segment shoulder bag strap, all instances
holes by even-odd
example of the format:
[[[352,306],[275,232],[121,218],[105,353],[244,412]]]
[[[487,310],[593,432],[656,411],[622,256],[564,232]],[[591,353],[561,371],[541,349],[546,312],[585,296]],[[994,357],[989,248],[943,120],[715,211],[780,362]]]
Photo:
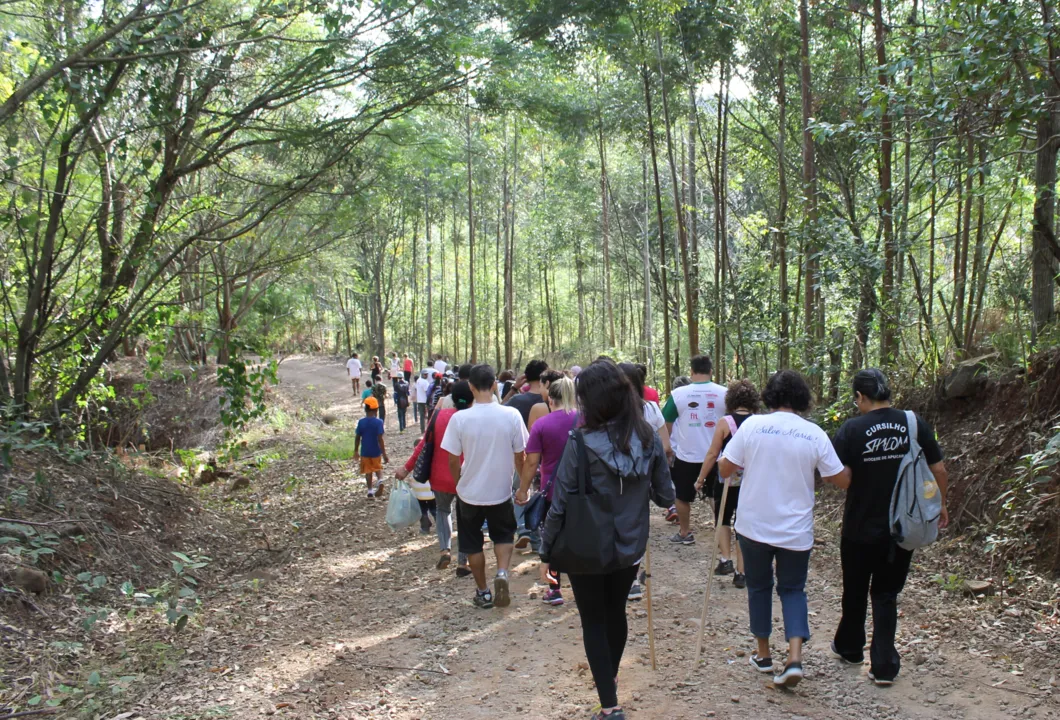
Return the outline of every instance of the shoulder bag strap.
[[[724,418],[730,430],[730,435],[734,435],[737,431],[738,427],[732,415],[725,415]]]
[[[905,412],[907,420],[908,432],[910,443],[910,450],[914,457],[919,454],[920,448],[917,438],[918,432],[917,422],[915,413],[910,410],[906,410]]]

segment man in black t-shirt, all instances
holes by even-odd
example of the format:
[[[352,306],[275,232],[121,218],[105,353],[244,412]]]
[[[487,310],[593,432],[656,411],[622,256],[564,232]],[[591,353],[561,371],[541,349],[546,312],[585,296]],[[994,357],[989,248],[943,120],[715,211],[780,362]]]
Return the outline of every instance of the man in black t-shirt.
[[[898,477],[899,467],[910,446],[906,412],[891,407],[888,382],[880,370],[871,369],[858,372],[853,380],[854,402],[862,415],[845,422],[832,440],[840,461],[851,471],[851,482],[847,492],[841,543],[843,582],[842,617],[832,645],[833,655],[849,663],[863,663],[867,601],[871,594],[873,613],[873,636],[870,648],[870,678],[878,685],[892,685],[900,670],[900,658],[894,644],[897,622],[897,596],[904,586],[913,553],[898,547],[892,539],[890,527],[890,502]],[[949,520],[946,508],[947,476],[942,453],[931,425],[916,415],[918,442],[942,493],[943,507],[938,527],[945,528]]]

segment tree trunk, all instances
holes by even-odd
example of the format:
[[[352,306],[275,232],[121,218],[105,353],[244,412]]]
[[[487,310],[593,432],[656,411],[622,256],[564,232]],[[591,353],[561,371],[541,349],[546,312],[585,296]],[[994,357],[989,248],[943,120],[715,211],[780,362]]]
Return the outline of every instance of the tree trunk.
[[[723,84],[724,94],[720,151],[719,184],[720,205],[717,210],[719,218],[719,230],[722,271],[722,286],[724,286],[726,274],[732,276],[728,254],[727,231],[728,226],[727,219],[728,204],[727,197],[728,162],[728,137],[729,117],[728,110],[731,76],[731,68],[726,64]],[[728,361],[727,356],[723,353],[716,359],[716,374],[720,383],[725,383],[727,377]],[[725,295],[719,286],[720,307],[721,317],[725,318]],[[737,347],[742,347],[742,338],[738,338]],[[737,332],[741,332],[738,325]],[[725,336],[723,332],[723,344]]]
[[[695,320],[696,346],[695,352],[700,352],[699,335],[699,255],[698,232],[698,189],[696,159],[696,138],[698,130],[698,111],[696,100],[695,82],[689,82],[688,167],[687,231],[689,247],[689,258],[691,282],[688,298],[688,307]]]
[[[474,224],[473,201],[472,166],[472,144],[470,109],[467,110],[466,117],[467,145],[467,189],[469,268],[468,272],[469,284],[469,296],[470,332],[471,340],[470,363],[477,363],[477,328],[474,265]]]
[[[669,388],[671,384],[670,352],[671,346],[668,294],[667,281],[666,248],[663,210],[659,177],[653,114],[648,70],[646,65],[642,65],[641,71],[646,105],[649,141],[654,182],[655,200],[659,235],[661,290],[663,309],[664,333],[664,366],[665,388]]]
[[[1033,210],[1032,239],[1032,277],[1031,300],[1033,318],[1032,331],[1032,342],[1036,341],[1038,336],[1055,318],[1054,282],[1057,275],[1057,259],[1054,253],[1055,236],[1055,190],[1057,179],[1057,157],[1060,146],[1056,138],[1060,131],[1060,113],[1057,103],[1052,103],[1047,114],[1037,122],[1035,178],[1036,196]]]
[[[425,234],[427,263],[427,335],[425,352],[423,357],[419,358],[420,367],[425,367],[433,352],[433,337],[434,333],[433,316],[433,248],[431,238],[430,194],[425,185],[424,193]]]
[[[681,256],[683,278],[685,289],[685,298],[686,322],[691,356],[697,355],[699,351],[698,326],[694,308],[692,304],[691,287],[692,280],[689,260],[687,236],[685,232],[684,215],[682,206],[674,153],[665,72],[664,73],[661,33],[656,31],[656,47],[663,109],[668,161],[670,171],[677,228],[677,238]]]
[[[786,368],[790,366],[790,321],[789,294],[787,274],[787,235],[788,189],[787,185],[785,145],[786,133],[786,104],[785,61],[781,56],[778,60],[778,99],[779,117],[778,150],[779,202],[776,244],[777,246],[779,285],[779,294],[781,310],[780,344],[778,356],[778,368]]]
[[[504,213],[504,198],[497,210],[496,231],[496,237],[494,261],[494,335],[496,366],[499,372],[502,368],[503,357],[501,347],[501,326],[502,322],[501,299],[500,295],[502,282],[501,278],[502,268],[500,261],[500,249],[502,242],[502,217]]]
[[[817,364],[818,343],[823,337],[823,304],[821,300],[818,275],[817,214],[815,146],[810,122],[813,116],[813,105],[809,48],[808,0],[799,0],[801,102],[803,137],[803,167],[804,219],[804,332],[808,338],[806,360],[808,368],[811,372],[811,382],[816,392],[820,394],[821,378]]]
[[[648,187],[647,161],[642,152],[642,181],[644,209],[644,220],[642,268],[643,272],[643,308],[642,333],[643,359],[650,367],[654,360],[652,302],[650,276],[650,203]]]
[[[454,300],[452,311],[452,340],[448,345],[449,351],[455,354],[459,352],[461,335],[459,329],[461,311],[460,294],[460,275],[459,260],[460,252],[458,226],[457,196],[454,191],[452,202],[453,206],[453,216],[451,240],[454,248],[453,273],[455,279]]]
[[[878,83],[882,90],[882,104],[880,124],[879,193],[878,203],[881,215],[884,249],[884,263],[880,319],[881,323],[881,361],[884,366],[892,366],[897,360],[897,327],[895,293],[895,264],[897,253],[894,228],[892,174],[893,146],[893,122],[888,99],[890,79],[887,65],[886,46],[887,29],[884,25],[882,0],[873,0],[873,16],[876,57],[878,69]]]
[[[964,312],[966,301],[968,251],[970,242],[973,196],[972,192],[973,176],[970,171],[974,160],[974,141],[970,132],[967,136],[966,161],[966,168],[960,181],[964,188],[964,204],[961,218],[961,232],[956,239],[957,245],[955,257],[955,295],[953,313],[954,330],[958,344],[963,348],[964,322]]]
[[[606,150],[603,129],[602,116],[598,111],[598,146],[600,165],[601,213],[604,284],[609,347],[616,348],[616,343],[614,313],[612,297],[610,254],[610,233]]]
[[[514,298],[513,265],[515,254],[515,205],[519,162],[519,128],[516,122],[513,134],[513,168],[510,193],[507,200],[506,213],[507,241],[505,251],[505,368],[513,368],[513,344]]]

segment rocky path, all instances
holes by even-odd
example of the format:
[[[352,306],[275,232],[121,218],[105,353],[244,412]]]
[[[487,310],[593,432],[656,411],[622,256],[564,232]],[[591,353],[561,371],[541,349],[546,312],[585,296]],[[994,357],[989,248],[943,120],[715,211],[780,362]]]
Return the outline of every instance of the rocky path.
[[[303,408],[303,418],[268,440],[287,455],[271,465],[241,507],[269,548],[233,571],[204,602],[200,628],[182,637],[184,660],[136,706],[145,717],[170,718],[360,718],[472,720],[482,718],[587,718],[596,697],[581,647],[579,619],[568,587],[566,606],[550,608],[537,599],[537,556],[517,554],[513,562],[513,603],[508,609],[484,611],[472,607],[473,581],[435,570],[436,541],[413,530],[392,533],[384,523],[385,503],[364,498],[363,483],[344,463],[319,460],[319,444],[350,433],[359,414],[341,363],[295,358],[282,363],[280,392],[289,408]],[[931,569],[918,565],[902,598],[899,642],[906,662],[899,682],[890,689],[875,688],[866,678],[867,667],[845,667],[828,657],[828,642],[837,622],[840,591],[835,505],[824,502],[808,590],[814,638],[804,653],[807,678],[794,692],[780,691],[746,664],[750,648],[745,594],[725,579],[715,586],[701,668],[691,667],[702,594],[710,573],[709,514],[703,504],[695,508],[699,544],[674,548],[665,541],[672,531],[659,513],[653,514],[654,612],[659,670],[650,670],[645,602],[629,604],[631,636],[619,681],[620,698],[631,718],[942,718],[1057,717],[1058,706],[1052,695],[1058,673],[1055,646],[1049,663],[1045,635],[998,607],[944,594]],[[415,434],[396,435],[396,419],[390,419],[390,475],[411,449]],[[327,427],[315,420],[325,409],[339,420]],[[776,601],[777,636],[782,635]]]

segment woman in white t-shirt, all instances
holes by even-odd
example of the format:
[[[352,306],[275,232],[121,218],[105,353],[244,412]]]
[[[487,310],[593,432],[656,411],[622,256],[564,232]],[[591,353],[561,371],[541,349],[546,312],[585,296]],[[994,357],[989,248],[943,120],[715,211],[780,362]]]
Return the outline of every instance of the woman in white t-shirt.
[[[810,408],[812,394],[803,376],[792,370],[782,370],[771,376],[762,394],[762,402],[771,413],[746,419],[726,447],[718,467],[723,478],[742,468],[741,503],[735,526],[744,559],[751,630],[757,641],[757,651],[750,656],[750,664],[763,673],[774,672],[769,640],[772,628],[772,593],[775,567],[777,593],[781,599],[786,639],[789,644],[788,659],[781,672],[774,674],[774,685],[792,687],[802,679],[802,645],[810,636],[805,586],[813,541],[814,471],[818,470],[825,481],[846,489],[850,481],[849,470],[844,468],[824,430],[799,416]]]

